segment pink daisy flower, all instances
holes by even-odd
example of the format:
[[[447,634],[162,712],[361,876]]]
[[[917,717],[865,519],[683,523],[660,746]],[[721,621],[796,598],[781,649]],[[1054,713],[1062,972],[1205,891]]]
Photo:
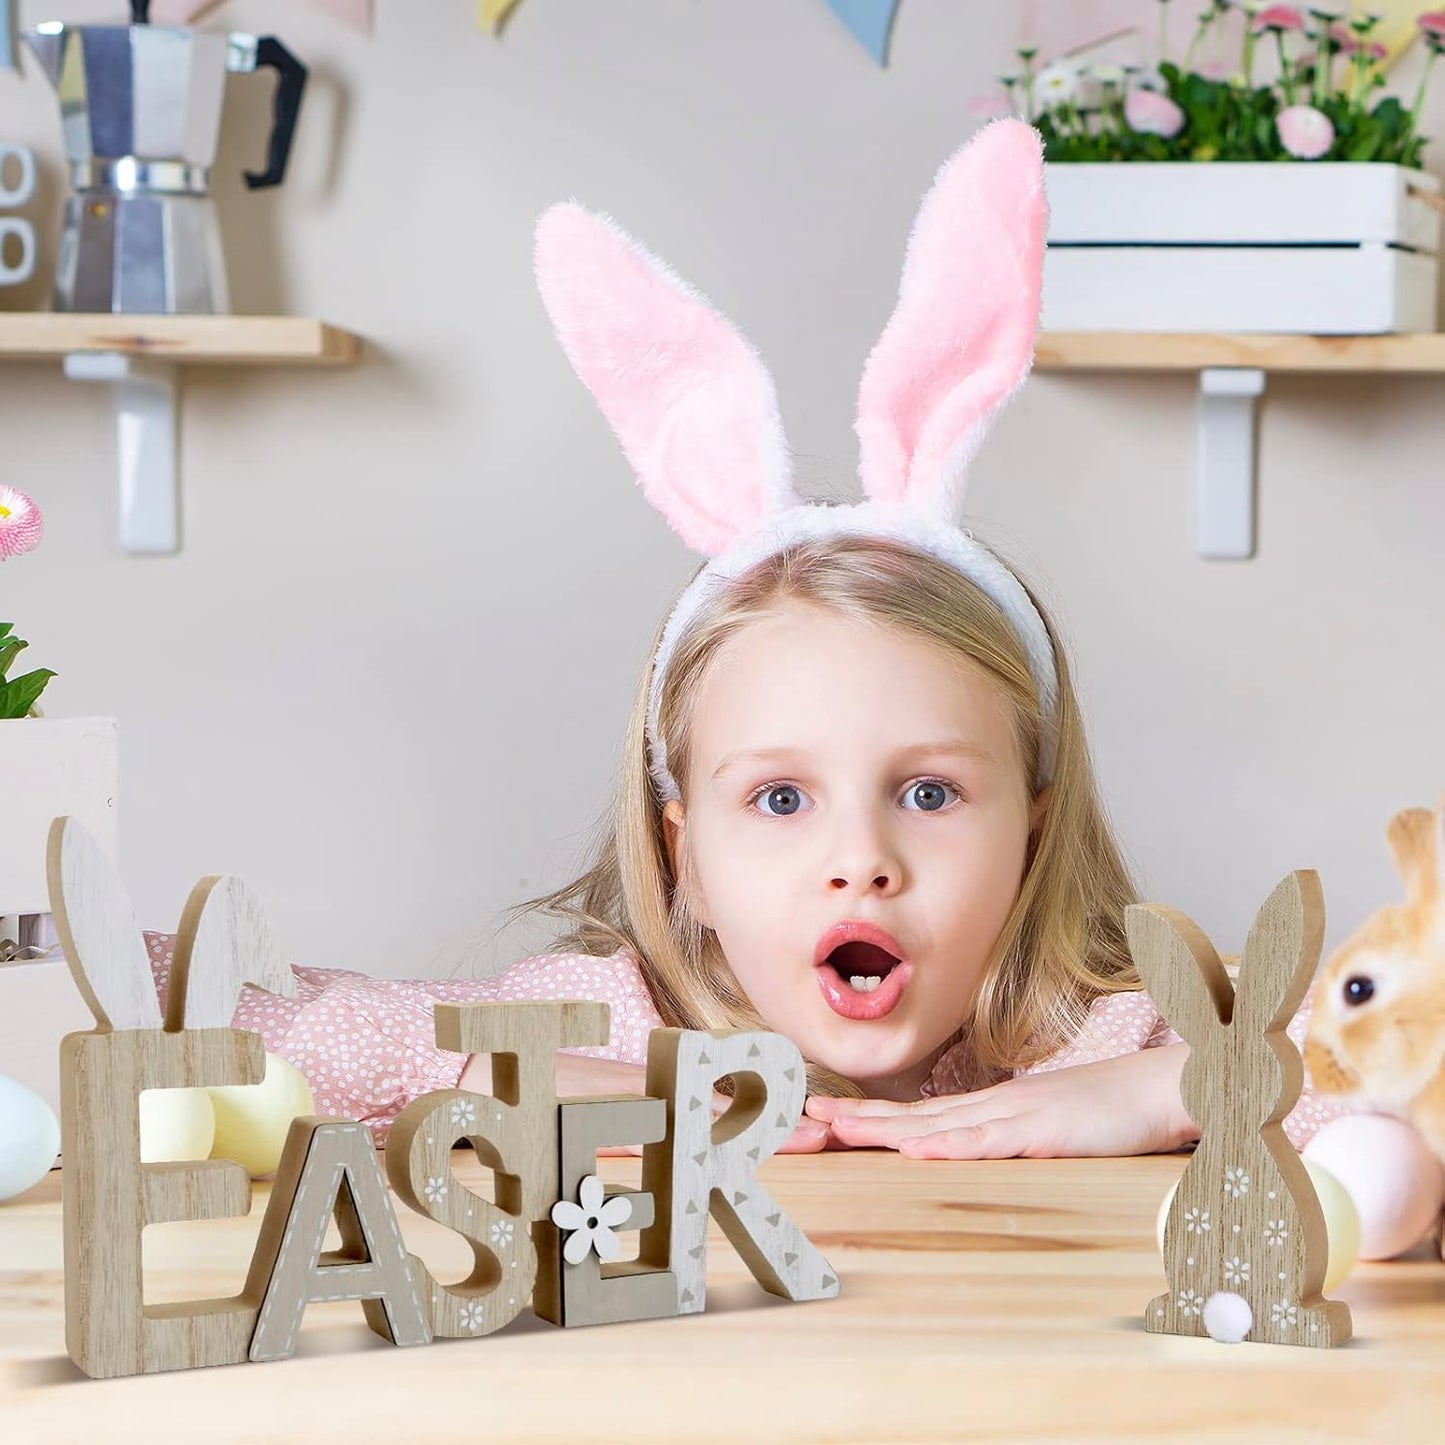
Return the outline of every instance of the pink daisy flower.
[[[1417,27],[1422,34],[1438,41],[1445,41],[1445,10],[1435,10],[1420,15],[1417,19]]]
[[[1167,139],[1176,136],[1184,127],[1186,120],[1184,111],[1169,97],[1152,91],[1135,89],[1125,99],[1125,118],[1131,129],[1138,133],[1158,135]]]
[[[43,517],[35,503],[25,494],[11,487],[0,485],[0,561],[31,551],[39,544],[43,535]]]
[[[1298,159],[1312,160],[1320,158],[1328,152],[1335,140],[1335,128],[1328,117],[1313,106],[1301,104],[1288,107],[1279,113],[1276,119],[1276,127],[1282,144],[1287,152]]]
[[[1269,6],[1257,14],[1253,20],[1253,27],[1256,33],[1263,33],[1269,31],[1303,31],[1305,23],[1302,11],[1295,6],[1279,4]]]

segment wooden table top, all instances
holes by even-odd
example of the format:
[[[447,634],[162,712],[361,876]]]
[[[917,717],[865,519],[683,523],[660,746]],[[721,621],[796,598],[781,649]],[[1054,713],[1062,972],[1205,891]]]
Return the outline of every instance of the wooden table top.
[[[369,1332],[356,1303],[312,1305],[294,1358],[284,1361],[94,1382],[82,1376],[64,1353],[58,1172],[0,1212],[0,1437],[7,1441],[156,1441],[174,1433],[216,1441],[288,1440],[434,1442],[465,1438],[541,1441],[988,1440],[1366,1441],[1441,1440],[1445,1426],[1445,1266],[1423,1245],[1405,1260],[1359,1266],[1337,1293],[1353,1310],[1356,1339],[1334,1351],[1149,1336],[1142,1310],[1164,1281],[1153,1232],[1158,1205],[1185,1158],[941,1163],[871,1151],[771,1159],[761,1178],[837,1269],[843,1290],[836,1300],[790,1305],[761,1291],[713,1226],[707,1312],[685,1318],[561,1331],[527,1313],[493,1337],[399,1350]],[[257,1185],[251,1218],[153,1227],[145,1236],[148,1302],[229,1294],[240,1288],[268,1191]],[[471,1257],[460,1239],[398,1205],[406,1242],[446,1281],[462,1277]],[[604,1158],[603,1177],[636,1185],[637,1159]],[[471,1155],[455,1155],[463,1179],[483,1174]]]

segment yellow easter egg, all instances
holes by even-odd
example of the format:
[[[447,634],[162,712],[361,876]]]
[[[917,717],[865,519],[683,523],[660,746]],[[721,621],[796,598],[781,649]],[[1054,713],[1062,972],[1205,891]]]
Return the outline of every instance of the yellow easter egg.
[[[1348,1274],[1356,1261],[1360,1242],[1360,1224],[1358,1214],[1350,1195],[1333,1175],[1312,1161],[1305,1158],[1304,1164],[1312,1181],[1324,1216],[1329,1249],[1323,1291],[1327,1297]],[[1160,1251],[1163,1252],[1166,1220],[1178,1183],[1165,1196],[1156,1219],[1156,1237]]]
[[[267,1051],[264,1079],[256,1085],[214,1087],[208,1090],[214,1111],[215,1131],[210,1157],[234,1160],[246,1168],[252,1179],[273,1173],[278,1166],[292,1120],[315,1112],[314,1098],[305,1077],[287,1059]]]
[[[151,1163],[204,1159],[209,1156],[214,1136],[215,1122],[210,1097],[204,1088],[142,1090],[139,1096],[140,1155],[142,1162]]]

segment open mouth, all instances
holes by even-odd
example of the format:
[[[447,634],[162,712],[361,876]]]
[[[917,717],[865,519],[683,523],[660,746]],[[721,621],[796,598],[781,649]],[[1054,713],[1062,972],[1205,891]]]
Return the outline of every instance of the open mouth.
[[[912,971],[911,964],[897,958],[877,944],[853,939],[833,949],[815,969],[827,1005],[842,1017],[865,1021],[884,1017],[897,1007]]]

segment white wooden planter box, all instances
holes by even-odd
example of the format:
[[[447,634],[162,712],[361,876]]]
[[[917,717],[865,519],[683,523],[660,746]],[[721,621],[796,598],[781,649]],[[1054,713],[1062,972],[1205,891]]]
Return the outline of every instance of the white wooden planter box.
[[[46,869],[47,838],[52,819],[63,814],[78,817],[114,862],[117,842],[118,722],[111,718],[0,719],[0,918],[13,935],[17,919],[50,914]],[[94,1027],[94,1020],[71,977],[66,961],[58,955],[41,961],[0,964],[0,1072],[39,1092],[58,1112],[59,1104],[58,1049],[63,1034]]]
[[[1428,173],[1392,165],[1339,163],[1152,163],[1050,164],[1045,175],[1050,214],[1041,324],[1048,330],[1345,334],[1436,331],[1440,211],[1429,202],[1440,197],[1440,181]]]

